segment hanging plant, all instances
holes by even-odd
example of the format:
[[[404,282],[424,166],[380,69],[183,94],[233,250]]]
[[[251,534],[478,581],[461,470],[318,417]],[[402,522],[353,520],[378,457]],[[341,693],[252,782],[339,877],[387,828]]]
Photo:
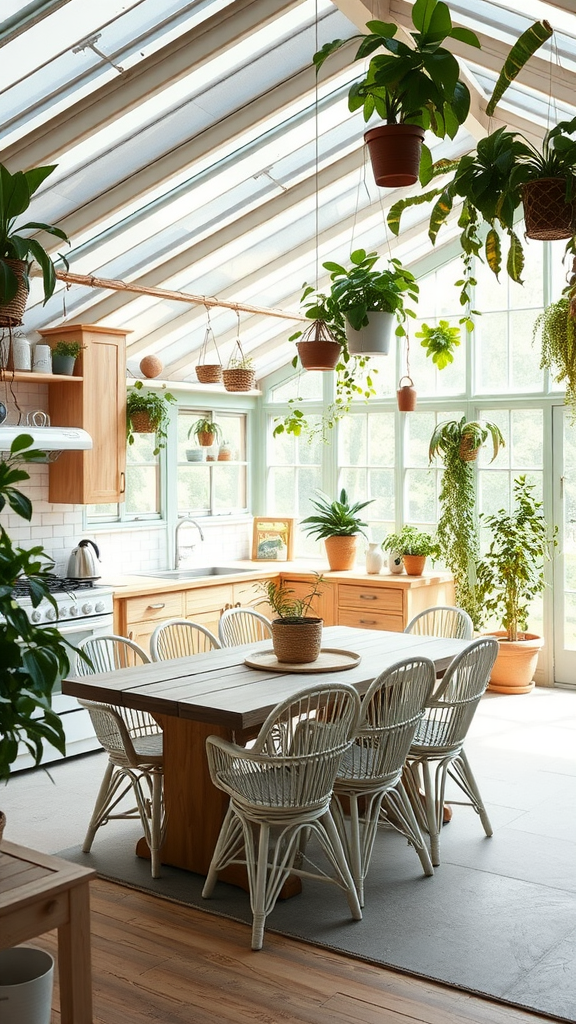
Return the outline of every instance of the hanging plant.
[[[415,333],[415,337],[422,339],[421,345],[426,351],[426,356],[431,358],[440,371],[454,361],[454,349],[460,345],[460,327],[450,327],[448,320],[440,320],[435,327],[429,327],[425,322],[421,326],[421,330]]]
[[[493,450],[492,462],[505,443],[499,428],[493,423],[466,420],[463,416],[460,421],[453,420],[438,424],[431,437],[429,448],[429,461],[436,457],[441,459],[444,466],[439,497],[440,513],[437,529],[437,538],[441,553],[455,580],[456,604],[470,614],[476,629],[480,626],[481,610],[476,584],[476,567],[479,557],[479,534],[476,513],[476,488],[472,463],[481,447],[490,436]]]
[[[549,371],[556,383],[564,385],[566,389],[565,402],[569,409],[569,414],[572,422],[576,421],[576,323],[569,298],[565,295],[559,300],[547,306],[535,321],[533,331],[533,341],[540,335],[541,345],[541,356],[540,367]]]

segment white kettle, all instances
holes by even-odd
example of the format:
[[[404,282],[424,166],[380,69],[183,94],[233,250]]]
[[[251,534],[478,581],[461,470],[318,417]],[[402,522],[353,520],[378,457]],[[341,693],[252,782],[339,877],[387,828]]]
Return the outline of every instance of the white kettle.
[[[92,541],[84,538],[71,553],[68,565],[68,576],[73,579],[96,579],[100,578],[99,567],[99,547]]]

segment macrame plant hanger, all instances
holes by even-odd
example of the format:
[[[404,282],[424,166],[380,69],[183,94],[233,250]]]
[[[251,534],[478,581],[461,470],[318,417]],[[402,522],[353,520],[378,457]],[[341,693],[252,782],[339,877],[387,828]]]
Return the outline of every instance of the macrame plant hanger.
[[[195,368],[196,375],[200,383],[222,383],[223,379],[223,372],[221,360],[216,340],[211,323],[210,316],[210,308],[206,304],[207,323],[203,341],[199,352],[198,363]],[[218,361],[217,363],[207,363],[207,358],[208,348],[209,344],[213,344]]]

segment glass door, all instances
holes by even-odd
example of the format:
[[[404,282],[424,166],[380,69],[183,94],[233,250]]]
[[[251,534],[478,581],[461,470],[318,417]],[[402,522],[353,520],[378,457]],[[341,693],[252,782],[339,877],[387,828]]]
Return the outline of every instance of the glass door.
[[[554,658],[556,683],[576,686],[576,426],[570,422],[570,418],[563,405],[553,409],[554,521],[559,524],[559,544],[554,562]]]

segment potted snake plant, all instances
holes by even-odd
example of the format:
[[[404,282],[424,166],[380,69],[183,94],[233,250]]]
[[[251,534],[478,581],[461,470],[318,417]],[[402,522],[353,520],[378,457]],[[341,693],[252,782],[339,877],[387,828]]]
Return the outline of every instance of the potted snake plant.
[[[340,492],[339,499],[333,501],[325,494],[319,491],[317,499],[310,499],[317,513],[304,519],[301,524],[306,533],[324,541],[331,571],[346,571],[352,569],[356,561],[358,535],[366,536],[365,529],[368,524],[364,522],[359,514],[373,499],[362,502],[351,503],[344,487]]]
[[[414,184],[418,178],[421,155],[424,149],[426,163],[431,164],[430,152],[423,144],[425,130],[431,130],[438,138],[453,137],[469,115],[470,95],[467,85],[459,78],[460,70],[457,60],[443,44],[451,37],[479,49],[480,44],[476,34],[467,28],[453,26],[448,6],[440,0],[417,0],[410,9],[414,30],[411,34],[412,46],[397,38],[398,26],[377,20],[369,21],[366,26],[368,33],[352,37],[361,41],[354,60],[365,62],[370,57],[367,71],[350,87],[348,103],[350,111],[361,109],[367,123],[375,113],[384,123],[366,131],[364,138],[368,146],[377,185],[393,188]],[[324,45],[314,56],[314,63],[318,71],[330,55],[350,41],[338,39]]]

